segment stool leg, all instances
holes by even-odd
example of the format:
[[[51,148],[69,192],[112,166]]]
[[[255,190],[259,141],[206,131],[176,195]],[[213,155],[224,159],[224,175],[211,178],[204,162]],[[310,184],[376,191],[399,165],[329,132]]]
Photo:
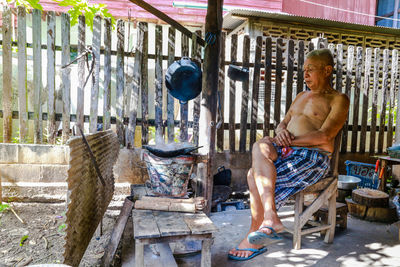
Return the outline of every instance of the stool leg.
[[[332,194],[329,199],[328,208],[328,214],[327,223],[330,224],[331,227],[328,229],[327,230],[324,241],[326,243],[332,243],[334,236],[335,232],[336,220],[336,195],[334,194]]]
[[[139,240],[136,240],[135,243],[135,266],[138,267],[144,267],[144,244],[141,244]]]
[[[295,195],[295,212],[294,225],[293,244],[293,248],[297,250],[301,248],[301,232],[302,228],[300,224],[301,214],[303,211],[304,197],[304,193],[301,191]]]
[[[211,267],[211,246],[213,242],[213,239],[206,239],[202,241],[202,245],[201,260],[201,267]]]

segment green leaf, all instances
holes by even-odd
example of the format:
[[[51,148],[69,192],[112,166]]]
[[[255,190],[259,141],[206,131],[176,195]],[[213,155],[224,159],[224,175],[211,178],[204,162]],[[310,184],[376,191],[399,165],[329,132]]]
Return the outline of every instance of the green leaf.
[[[9,209],[9,205],[7,204],[0,204],[0,212],[4,212],[2,211]]]
[[[21,237],[19,245],[20,246],[22,247],[24,243],[28,238],[30,236],[27,235],[25,235]]]

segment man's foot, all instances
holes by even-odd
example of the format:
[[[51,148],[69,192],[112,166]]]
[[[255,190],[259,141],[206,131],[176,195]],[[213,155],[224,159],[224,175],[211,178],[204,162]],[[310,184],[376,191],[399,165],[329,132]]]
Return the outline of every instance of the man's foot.
[[[247,250],[237,250],[238,247],[238,249],[250,249],[248,248],[255,249],[259,249],[263,247],[263,245],[256,245],[250,244],[247,240],[247,235],[240,243],[237,247],[232,249],[229,251],[229,255],[236,257],[245,259],[250,257],[254,252]]]
[[[276,222],[273,225],[272,221],[264,221],[258,230],[250,233],[251,234],[248,234],[247,240],[250,244],[257,245],[269,245],[273,243],[277,242],[282,239],[280,235],[277,234],[281,232],[284,230],[284,226],[280,221],[279,219],[274,221]]]

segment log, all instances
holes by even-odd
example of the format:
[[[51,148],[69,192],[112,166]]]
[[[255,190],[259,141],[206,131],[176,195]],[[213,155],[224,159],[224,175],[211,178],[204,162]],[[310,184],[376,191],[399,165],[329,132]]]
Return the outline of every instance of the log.
[[[363,188],[359,189],[353,190],[352,195],[352,200],[357,203],[369,207],[388,207],[389,203],[389,195],[384,192],[377,190],[365,188]]]
[[[355,202],[351,199],[346,199],[346,202],[348,206],[349,212],[352,216],[365,220],[370,221],[378,222],[391,223],[397,220],[396,208],[392,205],[388,207],[370,207]]]
[[[197,207],[201,207],[193,203],[185,203],[163,202],[151,201],[143,200],[137,200],[135,203],[135,209],[155,210],[166,211],[188,212],[195,213],[197,209]]]

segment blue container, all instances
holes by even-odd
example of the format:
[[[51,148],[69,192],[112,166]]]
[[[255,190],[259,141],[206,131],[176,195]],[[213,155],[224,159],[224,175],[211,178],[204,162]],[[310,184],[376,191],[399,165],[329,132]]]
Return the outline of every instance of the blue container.
[[[361,179],[361,181],[358,185],[358,187],[362,188],[366,188],[377,189],[378,187],[378,183],[379,179],[377,174],[374,180],[375,169],[375,165],[373,164],[359,162],[347,160],[345,163],[346,167],[347,175],[355,176]]]

